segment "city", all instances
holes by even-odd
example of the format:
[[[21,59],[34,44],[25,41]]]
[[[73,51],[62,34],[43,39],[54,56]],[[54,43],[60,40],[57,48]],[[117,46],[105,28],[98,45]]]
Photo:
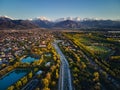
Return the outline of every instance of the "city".
[[[120,0],[0,0],[0,90],[120,90]]]
[[[120,71],[119,63],[120,55],[120,42],[120,33],[108,32],[88,32],[90,31],[83,32],[77,31],[79,32],[63,31],[57,31],[51,30],[51,31],[39,29],[37,30],[15,30],[9,31],[1,30],[0,33],[1,38],[0,39],[1,44],[0,45],[0,85],[1,83],[0,89],[5,90],[89,90],[102,90],[106,89],[119,90],[120,88],[120,75],[119,77]],[[9,80],[12,79],[12,81]]]

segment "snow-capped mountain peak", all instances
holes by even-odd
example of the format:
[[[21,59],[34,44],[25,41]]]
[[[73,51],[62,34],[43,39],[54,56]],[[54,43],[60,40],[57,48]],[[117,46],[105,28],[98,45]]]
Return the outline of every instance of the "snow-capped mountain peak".
[[[65,21],[66,20],[79,21],[82,19],[79,17],[74,17],[76,18],[70,17],[64,17],[66,18],[61,18],[54,20],[57,22]]]
[[[82,19],[79,17],[74,18],[75,21],[80,21]]]
[[[45,21],[49,21],[51,20],[43,16],[41,16],[34,19],[35,20],[40,20]]]
[[[55,22],[59,22],[64,21],[67,19],[65,18],[58,18],[60,19],[56,19]]]
[[[15,20],[13,18],[6,15],[2,16],[0,16],[2,18],[7,18],[13,20]]]

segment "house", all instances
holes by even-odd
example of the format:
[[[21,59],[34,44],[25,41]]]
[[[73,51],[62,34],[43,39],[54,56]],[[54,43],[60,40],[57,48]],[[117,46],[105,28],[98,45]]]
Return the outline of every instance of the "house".
[[[39,75],[43,73],[42,72],[44,71],[40,70],[35,74]]]

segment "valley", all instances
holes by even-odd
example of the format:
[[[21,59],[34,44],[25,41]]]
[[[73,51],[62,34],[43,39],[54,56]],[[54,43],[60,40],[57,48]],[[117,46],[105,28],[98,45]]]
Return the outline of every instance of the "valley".
[[[14,90],[18,89],[23,90],[74,90],[111,90],[109,89],[115,90],[119,90],[120,88],[120,76],[119,78],[120,70],[119,66],[120,62],[119,60],[120,52],[119,54],[120,48],[120,33],[97,31],[99,32],[81,31],[83,32],[77,31],[73,32],[70,30],[54,30],[37,29],[29,30],[1,30],[0,33],[0,68],[0,82],[2,86],[3,81],[6,77],[7,73],[9,80],[13,78],[12,74],[16,69],[18,73],[18,74],[22,72],[21,70],[27,70],[24,75],[20,76],[19,78],[15,77],[16,78],[14,82],[10,84],[11,83],[7,82],[7,86],[3,85],[5,86],[0,87],[1,89],[6,90]]]

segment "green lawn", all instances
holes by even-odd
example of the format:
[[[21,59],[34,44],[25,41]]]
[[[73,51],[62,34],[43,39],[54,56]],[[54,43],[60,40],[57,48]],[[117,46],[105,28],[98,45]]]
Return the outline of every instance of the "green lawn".
[[[103,53],[106,53],[110,50],[106,47],[100,46],[87,46],[87,49],[91,50],[90,51]]]

